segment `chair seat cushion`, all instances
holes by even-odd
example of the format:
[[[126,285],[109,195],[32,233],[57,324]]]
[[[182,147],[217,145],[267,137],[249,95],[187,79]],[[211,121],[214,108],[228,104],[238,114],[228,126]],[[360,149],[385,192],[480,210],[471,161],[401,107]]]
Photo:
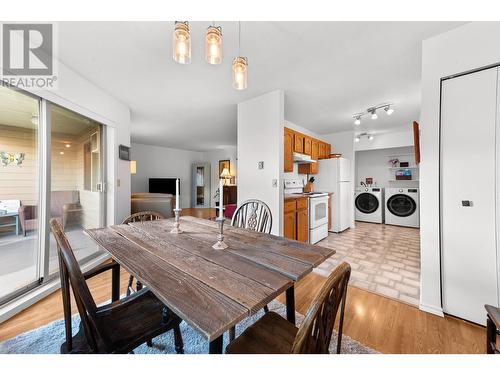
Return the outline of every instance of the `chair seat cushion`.
[[[254,324],[248,328],[238,337],[229,344],[226,348],[226,353],[231,354],[290,354],[298,328],[275,312],[268,312]]]

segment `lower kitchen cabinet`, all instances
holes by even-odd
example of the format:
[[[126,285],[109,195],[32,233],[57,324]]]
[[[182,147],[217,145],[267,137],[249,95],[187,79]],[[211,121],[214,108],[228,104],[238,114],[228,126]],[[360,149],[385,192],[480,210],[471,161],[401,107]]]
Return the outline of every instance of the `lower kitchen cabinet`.
[[[304,242],[308,242],[309,238],[308,219],[308,201],[306,197],[294,199],[285,200],[284,209],[284,237]]]

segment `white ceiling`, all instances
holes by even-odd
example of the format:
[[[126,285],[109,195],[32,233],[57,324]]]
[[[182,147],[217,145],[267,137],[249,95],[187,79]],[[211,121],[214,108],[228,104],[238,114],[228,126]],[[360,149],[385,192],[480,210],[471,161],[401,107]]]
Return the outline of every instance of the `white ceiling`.
[[[210,22],[194,22],[190,24],[192,41],[192,64],[181,65],[174,62],[171,55],[173,22],[64,22],[59,24],[59,59],[132,109],[132,138],[134,142],[197,150],[213,149],[236,144],[236,103],[275,89],[282,89],[285,93],[285,119],[321,134],[353,129],[352,115],[374,105],[386,102],[394,102],[396,111],[390,118],[381,112],[378,121],[364,120],[360,130],[379,131],[410,124],[419,117],[420,97],[421,41],[463,24],[458,22],[242,22],[241,54],[249,58],[249,82],[247,91],[237,91],[232,88],[231,75],[231,60],[237,53],[237,22],[221,22],[223,30],[223,63],[218,66],[207,65],[204,59],[204,33]]]

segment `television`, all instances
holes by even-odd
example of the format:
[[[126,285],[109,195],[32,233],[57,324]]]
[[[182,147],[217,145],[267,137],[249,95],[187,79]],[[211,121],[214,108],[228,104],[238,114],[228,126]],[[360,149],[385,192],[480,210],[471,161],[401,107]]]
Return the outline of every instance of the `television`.
[[[176,178],[149,178],[149,193],[156,193],[171,194],[175,196],[176,192]],[[180,188],[180,180],[179,182],[179,190]]]

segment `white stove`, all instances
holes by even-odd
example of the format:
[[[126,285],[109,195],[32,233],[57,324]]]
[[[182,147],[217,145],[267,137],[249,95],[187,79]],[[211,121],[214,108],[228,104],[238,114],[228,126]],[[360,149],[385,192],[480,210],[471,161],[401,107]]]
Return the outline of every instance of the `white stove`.
[[[285,194],[295,194],[308,197],[309,234],[309,242],[312,244],[316,243],[328,236],[328,193],[324,192],[317,192],[303,193],[304,181],[300,179],[284,180]]]

